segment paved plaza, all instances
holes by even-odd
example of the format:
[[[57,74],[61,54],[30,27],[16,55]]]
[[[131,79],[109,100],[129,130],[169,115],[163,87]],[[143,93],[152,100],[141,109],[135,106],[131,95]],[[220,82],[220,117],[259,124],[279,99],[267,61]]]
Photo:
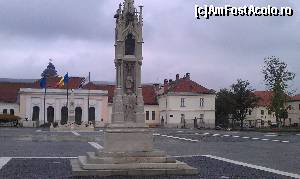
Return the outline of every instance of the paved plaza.
[[[165,151],[179,160],[199,169],[200,173],[198,176],[184,177],[177,176],[169,177],[158,176],[156,177],[131,177],[134,178],[292,178],[300,178],[300,134],[294,133],[274,133],[240,132],[229,131],[174,129],[153,129],[155,148]],[[87,151],[91,152],[103,149],[103,130],[99,129],[94,132],[53,132],[43,129],[24,129],[0,128],[0,178],[71,178],[71,169],[69,161],[77,156],[84,155]]]

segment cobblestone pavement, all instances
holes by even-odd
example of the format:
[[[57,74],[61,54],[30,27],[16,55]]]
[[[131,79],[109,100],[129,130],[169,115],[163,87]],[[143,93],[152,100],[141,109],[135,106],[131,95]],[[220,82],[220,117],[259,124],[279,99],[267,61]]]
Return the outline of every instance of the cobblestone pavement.
[[[300,173],[300,136],[295,133],[283,133],[285,134],[276,133],[240,132],[205,130],[160,129],[154,129],[154,136],[155,148],[167,151],[169,155],[177,156],[178,160],[182,160],[199,169],[200,173],[199,176],[187,177],[180,176],[166,177],[161,176],[153,177],[131,177],[134,178],[289,178],[277,173],[287,172],[287,174],[297,174],[291,176],[298,177]],[[22,129],[0,128],[0,178],[71,178],[71,172],[69,159],[80,155],[84,155],[88,151],[95,151],[102,148],[103,144],[103,131],[99,129],[94,132],[52,132],[42,129]],[[208,155],[222,158],[223,160],[217,160],[208,156]],[[258,170],[259,166],[266,167],[266,171]],[[243,166],[246,162],[251,168]],[[243,162],[241,164],[230,161]],[[110,177],[113,178],[125,178],[123,177]]]

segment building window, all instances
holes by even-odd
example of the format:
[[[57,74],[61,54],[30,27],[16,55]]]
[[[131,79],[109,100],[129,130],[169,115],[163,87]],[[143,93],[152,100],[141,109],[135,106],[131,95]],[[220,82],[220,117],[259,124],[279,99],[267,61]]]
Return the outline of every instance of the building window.
[[[149,111],[146,111],[146,120],[149,120]]]
[[[40,109],[38,106],[34,106],[33,108],[32,117],[32,121],[39,121],[39,117]]]
[[[204,105],[204,98],[200,98],[200,107],[203,107]]]
[[[152,120],[155,120],[155,111],[152,111]]]
[[[95,107],[90,107],[88,113],[88,121],[96,122],[95,121]]]
[[[183,114],[181,114],[181,123],[184,124],[185,122],[185,115]]]
[[[249,113],[249,115],[252,115],[252,110],[250,108]]]
[[[181,98],[181,103],[180,107],[185,107],[185,98]]]
[[[135,53],[135,40],[133,35],[132,34],[128,34],[125,41],[125,55],[134,55]]]
[[[7,114],[7,109],[3,109],[3,114]]]
[[[268,113],[268,115],[271,115],[272,113],[273,112],[269,110]]]
[[[65,105],[63,108],[62,106],[61,113],[61,125],[63,125],[67,124],[68,118],[68,109]]]
[[[10,109],[10,115],[14,115],[14,109]]]
[[[166,97],[166,109],[168,106],[168,102]]]
[[[300,103],[299,105],[299,111],[300,109]]]
[[[264,115],[264,110],[261,110],[261,115]]]
[[[75,122],[77,125],[81,125],[82,123],[82,108],[80,107],[76,107],[75,110]]]
[[[170,117],[173,117],[173,115],[170,115]]]

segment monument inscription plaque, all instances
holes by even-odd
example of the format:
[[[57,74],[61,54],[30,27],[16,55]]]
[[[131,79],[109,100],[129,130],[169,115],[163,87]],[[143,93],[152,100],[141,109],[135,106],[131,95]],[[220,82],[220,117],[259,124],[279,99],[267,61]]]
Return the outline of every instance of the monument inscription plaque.
[[[125,0],[123,4],[120,4],[115,16],[116,21],[115,36],[115,59],[114,61],[116,69],[116,88],[114,94],[112,113],[112,123],[104,130],[104,149],[94,152],[88,153],[87,156],[80,156],[75,160],[71,160],[71,163],[74,176],[93,176],[130,175],[168,175],[175,174],[186,175],[197,174],[197,170],[184,163],[177,161],[162,151],[153,150],[153,132],[145,125],[144,103],[142,94],[141,75],[141,68],[143,59],[142,54],[143,36],[142,38],[143,22],[143,7],[140,5],[139,12],[135,9],[133,0]]]

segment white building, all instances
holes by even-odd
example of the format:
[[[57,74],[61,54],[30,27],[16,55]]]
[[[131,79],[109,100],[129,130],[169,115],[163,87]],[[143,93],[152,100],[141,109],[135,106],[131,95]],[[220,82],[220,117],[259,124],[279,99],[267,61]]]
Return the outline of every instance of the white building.
[[[190,127],[195,128],[199,127],[210,128],[215,128],[215,100],[216,96],[214,91],[208,89],[198,84],[190,79],[190,74],[188,73],[181,79],[177,73],[176,80],[165,80],[163,89],[158,97],[161,124],[163,124],[168,127],[174,127],[181,128]]]
[[[300,127],[300,94],[297,95],[293,97],[292,97],[290,101],[289,100],[287,104],[288,114],[288,121],[285,121],[285,125],[291,125],[296,127]]]
[[[255,91],[254,93],[256,97],[259,97],[258,106],[252,109],[249,109],[246,117],[245,122],[246,127],[259,127],[257,128],[263,127],[267,127],[271,125],[269,124],[275,124],[276,122],[276,118],[275,113],[268,110],[268,106],[270,106],[272,98],[272,92],[268,91]]]
[[[22,123],[28,126],[37,126],[45,123],[51,123],[56,122],[61,124],[65,124],[68,119],[68,112],[67,103],[74,103],[75,113],[75,120],[78,124],[89,121],[95,122],[96,126],[103,126],[104,123],[107,123],[107,108],[108,96],[107,91],[95,90],[69,90],[70,95],[67,101],[67,90],[63,89],[48,89],[46,97],[43,89],[21,88],[19,92],[20,100],[20,115],[26,120]],[[45,98],[45,107],[44,104],[44,96]]]
[[[150,127],[158,127],[162,126],[169,127],[198,127],[213,128],[215,124],[215,95],[213,91],[203,87],[190,79],[190,74],[186,74],[183,78],[176,77],[176,81],[165,81],[165,85],[153,84],[146,84],[142,85],[142,90],[144,99],[145,121]],[[0,81],[0,113],[13,114],[22,118],[24,126],[31,127],[36,127],[48,122],[56,122],[62,124],[66,122],[67,110],[66,106],[67,100],[67,91],[65,87],[57,87],[56,83],[60,82],[58,77],[48,79],[47,84],[48,88],[45,103],[45,119],[44,116],[44,89],[39,89],[39,80],[21,80],[5,79],[5,81]],[[112,104],[115,86],[113,83],[101,82],[92,82],[80,89],[78,87],[82,78],[78,77],[70,77],[69,90],[68,102],[72,100],[71,89],[75,89],[73,95],[75,106],[76,120],[78,123],[86,121],[95,121],[97,126],[104,126],[111,122]]]

